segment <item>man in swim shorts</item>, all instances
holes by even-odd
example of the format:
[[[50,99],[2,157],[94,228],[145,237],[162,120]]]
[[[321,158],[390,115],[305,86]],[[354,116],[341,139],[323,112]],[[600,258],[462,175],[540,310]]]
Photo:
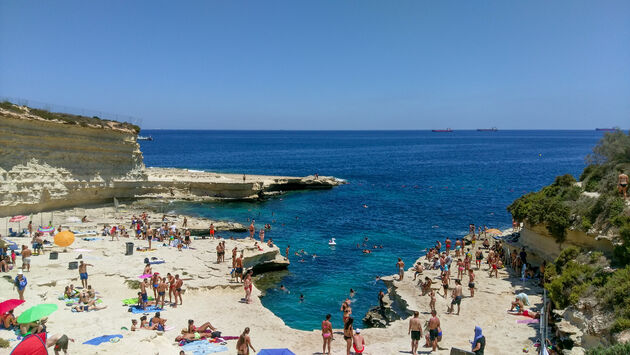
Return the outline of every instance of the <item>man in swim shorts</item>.
[[[148,300],[147,291],[147,287],[149,286],[147,277],[140,284],[141,295],[141,299],[142,307],[144,310],[146,308],[146,304]]]
[[[627,175],[620,170],[620,173],[618,177],[618,189],[619,193],[623,194],[624,198],[624,200],[627,199],[627,192],[629,179],[628,175]]]
[[[455,280],[456,285],[455,289],[453,291],[452,295],[453,299],[447,313],[452,313],[454,309],[454,305],[458,305],[458,310],[457,315],[459,315],[460,311],[460,306],[462,298],[462,290],[461,281],[458,279]]]
[[[418,343],[422,335],[422,327],[421,322],[419,318],[419,311],[414,311],[414,316],[410,319],[409,324],[408,335],[411,335],[411,355],[417,355]]]
[[[396,263],[397,269],[398,267],[399,281],[402,281],[404,276],[404,265],[405,265],[401,258],[398,258],[398,262]]]
[[[81,259],[78,269],[80,277],[80,278],[83,288],[87,288],[88,284],[88,279],[87,266],[93,266],[93,265],[85,263]]]
[[[21,252],[23,264],[22,267],[23,270],[30,271],[30,268],[32,251],[28,249],[28,246],[24,245],[22,245],[22,252]]]
[[[435,310],[434,309],[431,313],[432,317],[429,320],[428,328],[429,332],[429,339],[431,343],[432,348],[432,352],[437,350],[438,333],[438,328],[440,327],[440,323],[439,319],[436,314],[437,314]]]
[[[361,330],[357,328],[353,337],[353,347],[356,354],[362,354],[365,349],[365,341],[363,337],[360,333],[361,333]]]

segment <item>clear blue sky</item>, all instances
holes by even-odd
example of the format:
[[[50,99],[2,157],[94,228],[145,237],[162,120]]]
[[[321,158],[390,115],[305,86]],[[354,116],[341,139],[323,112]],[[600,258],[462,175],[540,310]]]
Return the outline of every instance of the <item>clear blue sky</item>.
[[[26,1],[0,0],[0,95],[141,117],[145,128],[256,129],[409,129],[498,127],[502,129],[551,128],[591,129],[597,126],[630,126],[630,1],[508,1],[257,1]]]

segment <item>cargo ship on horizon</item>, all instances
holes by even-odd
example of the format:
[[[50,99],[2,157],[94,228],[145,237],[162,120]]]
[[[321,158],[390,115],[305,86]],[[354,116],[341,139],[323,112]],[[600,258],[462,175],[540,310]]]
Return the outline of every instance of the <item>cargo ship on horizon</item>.
[[[448,129],[433,129],[432,132],[452,132],[454,131],[450,128],[446,128]]]
[[[498,131],[498,128],[497,127],[493,127],[491,128],[481,128],[477,129],[477,131],[484,132],[493,132]]]

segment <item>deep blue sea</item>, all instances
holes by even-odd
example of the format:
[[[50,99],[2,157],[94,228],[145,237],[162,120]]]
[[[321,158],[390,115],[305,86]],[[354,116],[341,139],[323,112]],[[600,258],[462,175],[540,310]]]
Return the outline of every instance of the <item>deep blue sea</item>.
[[[377,293],[384,285],[375,282],[375,276],[396,273],[395,263],[400,256],[409,267],[434,240],[465,235],[469,223],[499,228],[511,227],[511,218],[505,208],[517,197],[551,183],[555,176],[568,173],[578,177],[585,165],[584,159],[603,134],[593,131],[520,131],[431,133],[427,131],[186,131],[146,130],[141,134],[153,136],[154,142],[140,142],[146,166],[186,168],[219,172],[303,176],[316,173],[344,178],[350,183],[331,190],[296,192],[262,202],[172,204],[168,208],[184,213],[248,224],[248,218],[255,218],[259,228],[265,223],[272,223],[273,230],[266,233],[283,249],[290,243],[292,253],[303,248],[309,255],[303,258],[292,255],[289,272],[275,282],[262,299],[262,303],[292,327],[307,330],[318,328],[326,312],[333,314],[333,326],[342,327],[340,305],[352,288],[357,292],[353,302],[353,316],[360,319],[370,307],[377,304]],[[370,245],[384,245],[382,249],[365,256],[355,245],[368,236]],[[326,242],[334,236],[338,245],[331,249]],[[282,283],[291,293],[278,291]],[[300,294],[305,296],[304,302],[299,301]]]

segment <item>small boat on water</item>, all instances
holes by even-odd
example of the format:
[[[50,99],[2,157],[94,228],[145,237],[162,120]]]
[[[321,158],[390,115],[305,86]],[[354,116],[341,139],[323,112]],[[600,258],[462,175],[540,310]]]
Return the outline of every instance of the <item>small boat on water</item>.
[[[495,127],[491,127],[493,128],[481,128],[477,129],[477,131],[484,132],[494,132],[499,130]]]
[[[336,242],[335,238],[331,238],[331,240],[329,240],[328,245],[331,246],[336,246]]]
[[[146,136],[148,137],[142,136],[138,136],[137,140],[148,141],[153,141],[153,140],[152,136]]]
[[[619,130],[616,128],[596,128],[595,130],[597,131],[612,132]]]
[[[450,128],[446,128],[448,129],[435,129],[431,131],[434,132],[444,132],[449,133],[454,131]]]

